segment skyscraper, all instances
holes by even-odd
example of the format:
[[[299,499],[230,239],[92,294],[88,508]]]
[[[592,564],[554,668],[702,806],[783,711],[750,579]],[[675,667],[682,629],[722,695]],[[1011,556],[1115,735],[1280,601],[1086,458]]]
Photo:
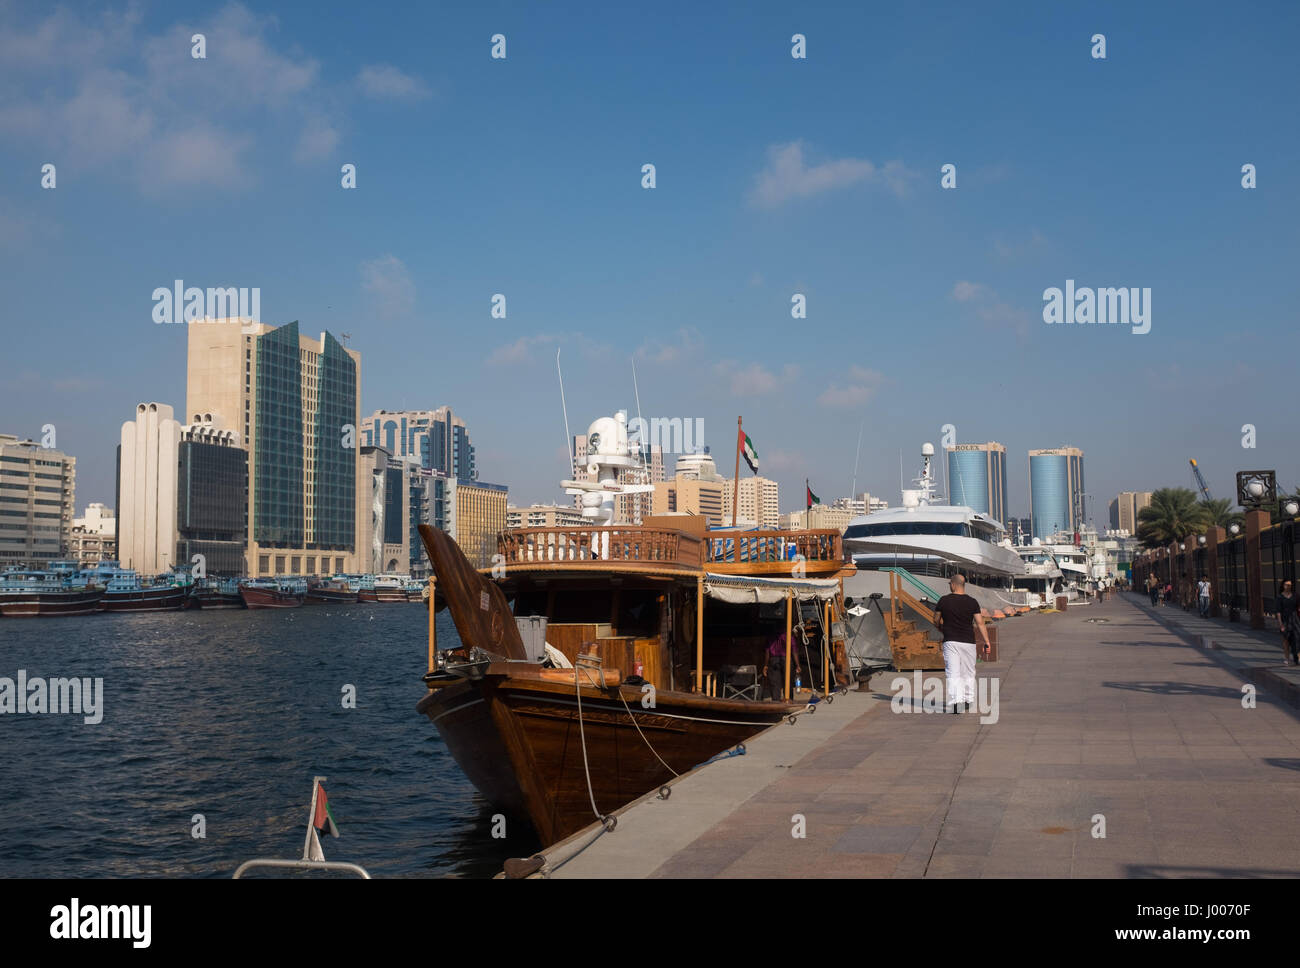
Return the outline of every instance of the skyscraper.
[[[360,353],[344,347],[326,331],[316,340],[300,334],[297,321],[273,328],[244,318],[201,321],[189,324],[187,411],[195,420],[243,432],[242,440],[249,454],[248,519],[248,568],[252,575],[329,573],[355,570],[357,558],[356,536]]]
[[[361,431],[361,445],[383,447],[394,459],[416,461],[421,467],[463,480],[477,480],[475,452],[465,422],[454,414],[450,407],[444,406],[434,410],[422,411],[377,411],[364,421]]]
[[[70,548],[75,498],[75,458],[31,440],[19,440],[17,436],[0,434],[0,567],[13,565],[40,568],[50,561],[63,557]]]
[[[733,492],[737,497],[736,517],[738,524],[743,521],[757,525],[759,529],[774,530],[779,528],[781,515],[779,508],[779,487],[776,481],[761,477],[741,477],[737,489],[733,480],[723,480],[723,504],[722,521],[724,526],[729,526],[732,519]]]
[[[1109,512],[1110,524],[1112,528],[1126,531],[1132,535],[1136,534],[1139,514],[1142,509],[1150,505],[1153,492],[1121,492],[1109,503]]]
[[[176,565],[178,452],[182,430],[170,405],[152,402],[138,404],[134,420],[122,423],[118,453],[117,507],[118,513],[118,558],[123,566],[148,576],[164,572]]]
[[[177,538],[176,564],[193,568],[195,555],[201,555],[206,575],[241,576],[246,574],[248,454],[241,445],[237,431],[219,428],[210,423],[195,423],[182,428],[178,452],[176,511]]]
[[[1083,451],[1077,448],[1067,447],[1029,451],[1029,462],[1032,535],[1045,540],[1057,531],[1070,532],[1080,529],[1084,522],[1083,500],[1085,491],[1083,467]]]
[[[978,444],[958,444],[947,448],[949,501],[957,505],[965,505],[980,513],[986,514],[1005,525],[1007,512],[1006,447],[995,441]]]

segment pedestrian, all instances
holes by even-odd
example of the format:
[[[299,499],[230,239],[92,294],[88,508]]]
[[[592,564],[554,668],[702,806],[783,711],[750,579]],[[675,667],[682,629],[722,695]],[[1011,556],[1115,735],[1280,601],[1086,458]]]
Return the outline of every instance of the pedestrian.
[[[767,678],[771,697],[777,700],[783,699],[784,694],[785,664],[787,646],[787,637],[783,630],[770,644],[766,652],[764,674]],[[798,650],[791,650],[796,674],[802,676],[802,665]]]
[[[1171,605],[1173,594],[1173,587],[1171,582],[1167,582],[1164,588],[1163,595],[1163,599],[1165,607],[1170,607]]]
[[[1297,650],[1300,643],[1300,610],[1297,599],[1293,593],[1291,581],[1285,581],[1277,601],[1277,615],[1283,642],[1284,660],[1287,665],[1300,665],[1300,655]]]
[[[1210,609],[1211,597],[1211,586],[1206,576],[1203,573],[1197,585],[1197,589],[1199,612],[1202,618],[1208,618]]]
[[[1158,605],[1159,584],[1154,574],[1149,574],[1146,580],[1146,586],[1152,608]]]
[[[949,581],[950,593],[941,597],[935,607],[934,624],[941,631],[948,701],[945,708],[951,705],[953,713],[968,712],[975,699],[976,627],[982,640],[984,655],[991,655],[991,647],[978,600],[965,592],[966,581],[963,575],[955,574]]]

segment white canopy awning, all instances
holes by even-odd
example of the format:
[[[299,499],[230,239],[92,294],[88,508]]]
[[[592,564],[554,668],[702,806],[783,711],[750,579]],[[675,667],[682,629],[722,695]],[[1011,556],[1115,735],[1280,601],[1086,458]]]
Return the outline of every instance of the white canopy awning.
[[[836,579],[805,579],[765,578],[725,575],[706,573],[704,590],[707,596],[729,604],[780,603],[793,591],[799,600],[831,600],[840,592],[840,582]]]

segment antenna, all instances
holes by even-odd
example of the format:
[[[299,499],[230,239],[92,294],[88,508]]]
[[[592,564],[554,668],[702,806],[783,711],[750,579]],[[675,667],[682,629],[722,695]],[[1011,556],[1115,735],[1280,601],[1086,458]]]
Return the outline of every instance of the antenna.
[[[645,430],[645,424],[642,418],[635,364],[635,355],[631,360],[634,383],[634,391],[637,408],[638,430],[638,455],[641,459],[642,467],[648,470],[648,466],[646,462],[646,450],[649,443],[641,437]]]
[[[570,477],[576,476],[575,457],[572,447],[572,438],[569,432],[569,425],[567,417],[567,405],[565,401],[562,373],[560,365],[560,357],[561,349],[557,347],[557,373],[559,377],[560,388],[566,435],[566,452],[570,457]]]
[[[860,451],[863,427],[866,419],[864,417],[860,424],[855,461],[853,479],[852,485],[849,497],[851,501],[856,499],[856,480],[858,472],[860,455]]]

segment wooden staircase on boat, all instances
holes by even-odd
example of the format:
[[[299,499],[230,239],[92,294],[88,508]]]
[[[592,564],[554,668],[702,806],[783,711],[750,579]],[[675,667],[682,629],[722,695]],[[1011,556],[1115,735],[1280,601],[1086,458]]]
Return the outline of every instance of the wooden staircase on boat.
[[[907,589],[905,576],[893,570],[888,570],[890,608],[882,613],[891,648],[894,666],[898,671],[923,670],[942,670],[944,666],[940,638],[930,619],[934,609],[922,602]],[[925,627],[918,627],[918,619],[924,621]]]

